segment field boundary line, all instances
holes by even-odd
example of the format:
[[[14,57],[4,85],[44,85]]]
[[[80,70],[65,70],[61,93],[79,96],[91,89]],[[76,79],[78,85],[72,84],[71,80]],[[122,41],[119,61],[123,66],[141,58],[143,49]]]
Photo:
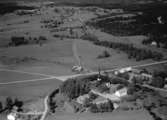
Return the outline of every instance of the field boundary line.
[[[49,77],[56,77],[52,75],[48,75],[40,73],[34,73],[23,71],[17,70],[3,69],[0,68],[0,72],[1,71],[14,72],[27,74],[32,75],[37,75]]]
[[[8,85],[12,84],[25,83],[31,82],[44,81],[51,79],[56,79],[59,77],[51,77],[47,78],[35,79],[22,81],[18,81],[8,82],[0,83],[0,85]],[[58,80],[59,80],[60,79],[58,79]]]

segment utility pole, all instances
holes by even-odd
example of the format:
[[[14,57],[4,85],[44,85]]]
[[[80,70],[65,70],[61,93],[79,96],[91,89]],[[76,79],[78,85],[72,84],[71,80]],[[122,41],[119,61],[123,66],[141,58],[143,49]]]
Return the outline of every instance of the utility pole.
[[[99,65],[98,67],[98,72],[97,81],[101,81],[101,70]]]

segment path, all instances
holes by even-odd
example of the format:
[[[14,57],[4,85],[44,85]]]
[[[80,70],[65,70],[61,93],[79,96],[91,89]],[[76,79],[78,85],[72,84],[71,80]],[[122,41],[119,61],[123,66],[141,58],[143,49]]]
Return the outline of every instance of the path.
[[[48,101],[49,97],[47,95],[44,100],[44,106],[45,108],[43,112],[42,116],[40,120],[44,120],[45,119],[49,109],[48,106]]]
[[[73,41],[73,43],[72,48],[74,56],[77,61],[78,65],[82,66],[81,63],[80,56],[78,55],[77,48],[77,43],[75,42],[77,42],[75,38]]]

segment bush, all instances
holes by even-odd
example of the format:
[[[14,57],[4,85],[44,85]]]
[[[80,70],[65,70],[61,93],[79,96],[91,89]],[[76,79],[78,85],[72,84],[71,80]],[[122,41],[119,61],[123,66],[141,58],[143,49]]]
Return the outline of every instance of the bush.
[[[3,109],[3,106],[1,102],[0,103],[0,114]]]
[[[152,79],[152,81],[151,85],[155,87],[162,88],[165,86],[165,80],[161,77],[156,77]]]
[[[98,41],[98,39],[95,35],[88,33],[84,34],[82,37],[81,35],[81,39],[86,40],[88,40],[94,42]]]
[[[13,105],[17,106],[18,107],[18,111],[22,111],[23,102],[19,100],[16,98]]]
[[[24,37],[18,37],[15,36],[11,37],[11,43],[10,41],[9,46],[16,46],[28,44],[28,43],[27,39],[26,41]]]
[[[39,36],[39,40],[44,41],[46,41],[48,39],[44,36]]]
[[[104,52],[96,58],[102,59],[100,58],[106,58],[110,57],[110,56],[109,52],[105,50],[106,51],[102,51]]]

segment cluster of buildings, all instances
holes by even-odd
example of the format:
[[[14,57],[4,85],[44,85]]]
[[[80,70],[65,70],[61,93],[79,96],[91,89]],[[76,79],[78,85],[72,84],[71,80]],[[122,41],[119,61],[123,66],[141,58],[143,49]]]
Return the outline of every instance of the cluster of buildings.
[[[144,82],[148,83],[148,84],[152,82],[152,78],[153,78],[152,74],[145,72],[141,70],[136,69],[132,69],[132,67],[127,67],[125,68],[124,68],[114,71],[114,74],[117,75],[122,74],[126,74],[126,72],[129,76],[129,82],[133,82],[131,80],[134,78],[138,79],[142,82]]]
[[[93,90],[93,88],[90,92],[98,96],[97,98],[92,101],[92,103],[97,105],[101,104],[106,103],[109,101],[112,101],[113,103],[114,108],[117,109],[119,107],[119,103],[120,103],[123,97],[127,96],[128,89],[125,87],[122,88],[117,90],[115,89],[113,93],[104,93],[106,92],[102,93],[97,90]],[[78,103],[83,105],[85,102],[85,100],[90,98],[90,95],[88,94],[84,94],[86,95],[79,96],[76,100]],[[114,90],[114,85],[113,88]]]
[[[91,102],[94,104],[98,104],[96,105],[108,102],[108,100],[112,102],[115,109],[119,108],[122,103],[123,99],[128,96],[128,88],[126,86],[119,84],[111,84],[110,82],[106,82],[105,85],[109,88],[109,92],[101,92],[95,89],[91,89],[91,91],[90,92],[98,96],[98,97]],[[128,81],[131,82],[130,79],[137,78],[143,82],[145,82],[146,81],[147,83],[151,81],[152,79],[152,75],[148,73],[144,72],[140,70],[134,69],[131,68],[133,67],[128,67],[124,68],[114,71],[114,75],[116,76],[120,74],[124,74],[124,73],[129,75],[129,77],[130,77]],[[86,95],[79,96],[76,100],[78,103],[83,105],[85,101],[85,99],[89,99],[90,98],[89,94],[84,94]],[[97,82],[101,81],[101,80],[98,76],[97,81]],[[141,107],[141,106],[139,107],[140,109]],[[136,105],[131,105],[134,106]],[[134,108],[136,107],[131,107]],[[138,107],[136,108],[138,109]]]

